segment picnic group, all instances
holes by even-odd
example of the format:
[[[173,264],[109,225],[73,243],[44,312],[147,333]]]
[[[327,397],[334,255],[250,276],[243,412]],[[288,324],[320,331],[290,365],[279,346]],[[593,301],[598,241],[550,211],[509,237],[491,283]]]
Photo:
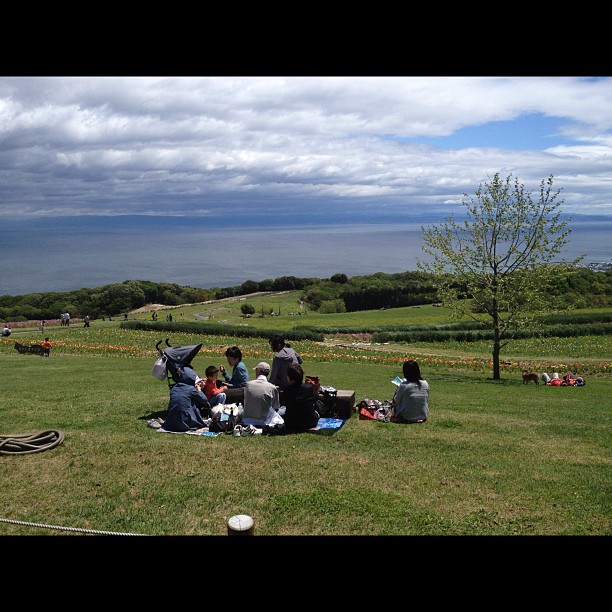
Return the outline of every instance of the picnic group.
[[[557,372],[553,373],[552,377],[548,375],[545,371],[541,376],[541,379],[544,384],[550,386],[585,386],[585,381],[583,377],[578,376],[574,377],[571,373],[567,373],[561,378]]]
[[[226,348],[225,357],[232,373],[224,366],[208,365],[202,378],[190,365],[182,365],[174,369],[168,364],[170,396],[165,417],[148,420],[149,427],[171,432],[222,432],[236,436],[297,434],[315,428],[321,417],[321,404],[318,385],[304,376],[302,356],[281,336],[275,333],[269,340],[272,355],[272,364],[262,360],[254,367],[252,376],[244,362],[241,349],[236,345]],[[391,402],[389,421],[396,423],[425,423],[428,415],[429,383],[422,378],[419,365],[414,359],[403,362],[403,376]],[[232,388],[242,388],[243,401],[237,404],[227,402]]]

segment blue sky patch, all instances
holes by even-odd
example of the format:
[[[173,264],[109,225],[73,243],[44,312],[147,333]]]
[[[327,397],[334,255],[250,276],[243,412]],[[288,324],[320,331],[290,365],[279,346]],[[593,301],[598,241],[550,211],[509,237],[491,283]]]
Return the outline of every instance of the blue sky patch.
[[[480,148],[494,148],[510,150],[541,150],[575,141],[569,137],[561,134],[561,127],[568,122],[557,117],[547,117],[539,113],[528,114],[508,121],[495,121],[477,126],[471,126],[463,128],[448,136],[424,137],[401,139],[405,142],[416,142],[446,149],[459,149],[475,147]]]

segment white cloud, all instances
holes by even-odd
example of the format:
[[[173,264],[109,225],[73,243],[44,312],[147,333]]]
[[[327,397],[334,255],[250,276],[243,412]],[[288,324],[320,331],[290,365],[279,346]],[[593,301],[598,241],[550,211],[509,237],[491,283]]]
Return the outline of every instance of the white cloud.
[[[552,173],[569,207],[584,213],[612,212],[611,164],[612,124],[612,78],[503,77],[268,77],[141,78],[137,77],[20,77],[0,80],[0,215],[112,213],[205,213],[228,202],[241,202],[247,211],[272,201],[276,207],[301,207],[316,200],[334,206],[346,200],[371,205],[427,208],[457,202],[497,172],[511,173],[532,189]],[[501,140],[498,145],[449,147],[436,139],[491,122],[516,120],[526,115],[557,118],[554,146],[512,150]]]

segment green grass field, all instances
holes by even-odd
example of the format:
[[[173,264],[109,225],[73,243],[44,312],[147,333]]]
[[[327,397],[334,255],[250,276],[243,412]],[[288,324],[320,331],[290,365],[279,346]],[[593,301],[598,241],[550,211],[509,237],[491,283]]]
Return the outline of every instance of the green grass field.
[[[50,326],[46,331],[55,344],[50,358],[16,353],[13,342],[41,342],[41,333],[35,328],[21,328],[0,342],[4,389],[0,409],[0,436],[56,429],[65,434],[63,444],[40,453],[0,456],[0,535],[77,535],[100,532],[158,535],[225,535],[228,518],[238,513],[252,516],[256,535],[605,535],[611,534],[610,431],[610,338],[586,337],[542,344],[527,340],[511,345],[505,358],[517,364],[502,370],[502,381],[492,381],[488,346],[446,345],[375,346],[345,339],[293,345],[304,355],[306,373],[320,375],[323,384],[356,391],[356,398],[389,399],[395,388],[390,382],[407,356],[418,358],[431,388],[430,417],[426,424],[407,426],[351,419],[333,436],[306,434],[282,437],[212,438],[158,433],[146,425],[148,419],[166,411],[168,386],[150,375],[159,333],[122,330],[118,321],[94,321],[91,328]],[[438,322],[448,314],[433,307],[341,315],[288,315],[295,298],[285,295],[280,317],[241,319],[238,302],[173,308],[173,320],[201,320],[205,307],[214,310],[213,319],[287,330],[295,323],[349,325],[411,318],[415,322]],[[521,384],[521,364],[565,367],[586,377],[585,388],[558,388]],[[192,365],[201,373],[209,363],[224,364],[223,351],[235,340],[228,336],[193,335],[165,334],[174,345],[204,343]],[[248,368],[272,356],[266,339],[240,339]]]

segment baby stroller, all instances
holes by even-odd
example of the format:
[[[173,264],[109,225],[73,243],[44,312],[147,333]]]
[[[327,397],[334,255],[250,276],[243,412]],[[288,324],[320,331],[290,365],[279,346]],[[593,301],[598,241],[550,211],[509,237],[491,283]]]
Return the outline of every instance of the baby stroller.
[[[177,347],[171,345],[166,338],[166,349],[160,348],[162,341],[157,342],[156,347],[159,356],[152,368],[152,375],[161,381],[166,380],[169,388],[172,402],[172,389],[179,383],[184,383],[188,385],[194,385],[198,375],[191,366],[191,362],[201,348],[202,344]],[[148,421],[148,426],[157,429],[162,428],[166,419],[160,418],[155,418]],[[207,401],[203,406],[206,410],[210,411],[210,406]]]
[[[162,341],[157,342],[156,347],[159,357],[155,363],[152,370],[152,375],[161,380],[167,380],[170,391],[176,383],[181,382],[191,384],[195,384],[197,374],[191,366],[191,362],[200,350],[202,344],[182,346],[178,347],[170,344],[168,339],[165,340],[166,346],[165,350],[160,348]]]

